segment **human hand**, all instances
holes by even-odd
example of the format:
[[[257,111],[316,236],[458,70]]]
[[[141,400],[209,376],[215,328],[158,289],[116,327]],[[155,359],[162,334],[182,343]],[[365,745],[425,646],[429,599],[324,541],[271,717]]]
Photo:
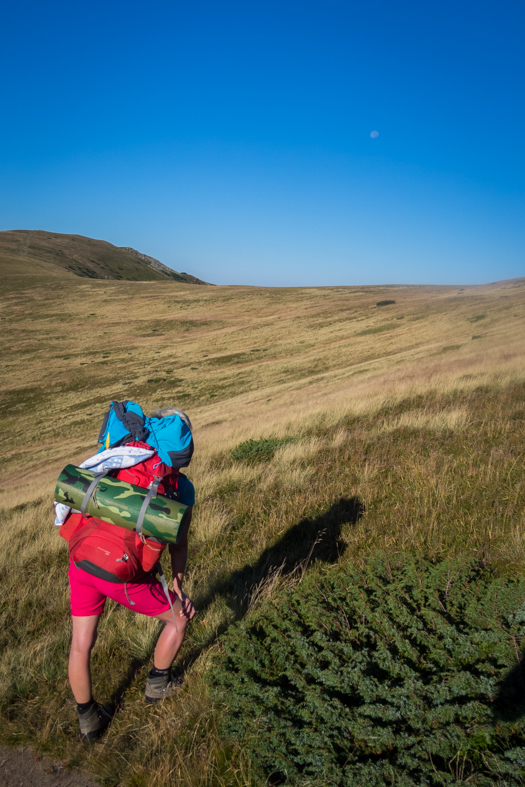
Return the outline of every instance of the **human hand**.
[[[190,620],[195,616],[196,612],[193,603],[190,598],[181,592],[180,597],[182,609],[180,614]]]

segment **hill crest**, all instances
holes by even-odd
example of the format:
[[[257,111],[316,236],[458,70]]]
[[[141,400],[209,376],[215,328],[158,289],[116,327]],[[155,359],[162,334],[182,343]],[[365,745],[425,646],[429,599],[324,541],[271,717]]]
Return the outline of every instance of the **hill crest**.
[[[63,269],[81,278],[139,281],[174,280],[181,283],[205,285],[207,283],[188,273],[180,273],[168,267],[158,260],[129,247],[118,247],[108,242],[79,235],[56,233],[39,230],[8,230],[0,232],[0,260],[4,266],[14,267],[22,274],[29,273],[31,268],[52,270]]]

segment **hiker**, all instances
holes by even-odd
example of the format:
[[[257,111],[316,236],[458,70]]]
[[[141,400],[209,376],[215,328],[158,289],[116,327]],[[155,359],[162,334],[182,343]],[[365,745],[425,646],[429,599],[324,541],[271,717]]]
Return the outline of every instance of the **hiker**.
[[[187,561],[188,533],[195,491],[190,480],[179,472],[179,467],[187,465],[193,452],[190,421],[186,414],[175,408],[164,408],[146,419],[139,406],[131,402],[112,402],[99,436],[102,447],[99,453],[81,465],[96,472],[112,470],[112,477],[142,487],[154,486],[155,495],[162,495],[189,507],[184,519],[184,531],[175,543],[168,544],[173,580],[173,591],[169,590],[158,561],[152,571],[144,571],[144,557],[135,577],[124,581],[108,569],[107,557],[121,538],[119,563],[127,568],[136,543],[139,557],[149,549],[154,551],[156,562],[165,545],[158,540],[138,535],[134,532],[55,504],[60,533],[69,541],[71,557],[69,570],[70,600],[73,629],[69,665],[69,681],[77,704],[81,737],[88,740],[99,737],[111,720],[114,711],[111,706],[101,707],[93,698],[90,665],[91,652],[96,641],[98,625],[107,597],[140,614],[158,618],[164,625],[155,648],[152,667],[146,677],[145,698],[148,703],[156,703],[174,693],[183,681],[170,673],[172,664],[182,644],[187,626],[195,613],[192,601],[183,593],[183,580]],[[111,542],[101,540],[108,529]],[[161,580],[156,578],[154,570],[161,571]]]

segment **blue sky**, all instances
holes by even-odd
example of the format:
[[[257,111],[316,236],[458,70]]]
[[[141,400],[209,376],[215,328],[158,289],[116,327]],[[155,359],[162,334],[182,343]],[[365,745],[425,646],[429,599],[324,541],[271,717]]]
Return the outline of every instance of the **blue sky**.
[[[520,2],[405,1],[361,3],[338,0],[174,2],[19,2],[3,10],[3,39],[0,55],[3,118],[0,124],[0,229],[40,229],[86,235],[133,247],[174,267],[218,284],[307,285],[414,283],[481,283],[525,275],[524,4]]]

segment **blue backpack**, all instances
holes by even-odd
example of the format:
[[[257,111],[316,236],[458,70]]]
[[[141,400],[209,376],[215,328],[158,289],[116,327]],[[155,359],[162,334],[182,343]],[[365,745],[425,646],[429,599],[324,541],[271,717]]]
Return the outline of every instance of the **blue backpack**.
[[[102,446],[101,450],[117,447],[136,440],[145,442],[155,450],[163,462],[170,467],[177,468],[185,467],[189,465],[194,449],[193,440],[189,423],[178,414],[171,415],[160,418],[149,418],[145,416],[140,406],[132,401],[117,402],[112,400],[109,409],[105,415],[98,439]]]

